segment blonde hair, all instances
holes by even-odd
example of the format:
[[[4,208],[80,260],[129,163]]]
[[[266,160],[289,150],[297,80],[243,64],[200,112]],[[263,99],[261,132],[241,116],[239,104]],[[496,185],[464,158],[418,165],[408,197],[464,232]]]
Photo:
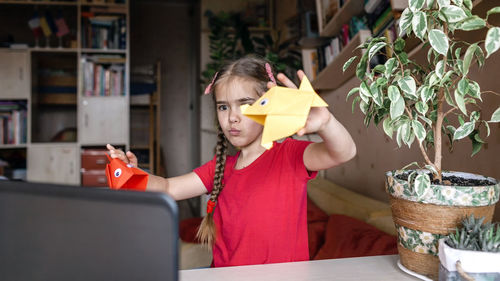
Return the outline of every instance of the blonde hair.
[[[269,66],[269,62],[261,58],[254,56],[248,56],[230,63],[226,63],[216,75],[212,85],[209,89],[212,93],[215,102],[215,94],[214,92],[218,85],[226,83],[234,78],[241,78],[250,81],[255,82],[256,90],[259,95],[267,90],[267,83],[274,79]],[[210,195],[207,211],[207,215],[203,219],[197,233],[197,237],[203,245],[210,247],[215,243],[216,235],[216,228],[214,223],[213,212],[208,212],[216,207],[219,194],[224,188],[222,182],[223,180],[227,154],[229,144],[218,122],[217,127],[216,165],[215,166],[213,190]],[[265,69],[268,64],[268,70]]]

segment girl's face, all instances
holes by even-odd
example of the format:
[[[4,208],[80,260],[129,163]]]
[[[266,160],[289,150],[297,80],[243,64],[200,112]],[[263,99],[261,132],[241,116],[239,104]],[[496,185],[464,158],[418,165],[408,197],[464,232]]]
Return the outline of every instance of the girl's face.
[[[253,104],[259,97],[256,91],[255,83],[241,78],[234,78],[217,85],[216,90],[215,89],[216,106],[218,121],[227,139],[233,146],[242,148],[256,142],[260,142],[263,126],[241,114],[240,106],[244,104]]]

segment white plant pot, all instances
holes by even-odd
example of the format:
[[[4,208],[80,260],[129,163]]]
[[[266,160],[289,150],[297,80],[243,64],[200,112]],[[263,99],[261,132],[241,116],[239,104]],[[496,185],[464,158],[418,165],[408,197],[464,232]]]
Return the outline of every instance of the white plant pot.
[[[500,280],[500,252],[492,253],[494,252],[486,252],[466,250],[461,250],[452,248],[445,243],[445,238],[439,240],[439,257],[440,263],[439,280],[467,280],[461,278],[461,274],[463,278],[463,272],[476,280]],[[460,261],[460,266],[462,270],[457,269],[457,262]]]

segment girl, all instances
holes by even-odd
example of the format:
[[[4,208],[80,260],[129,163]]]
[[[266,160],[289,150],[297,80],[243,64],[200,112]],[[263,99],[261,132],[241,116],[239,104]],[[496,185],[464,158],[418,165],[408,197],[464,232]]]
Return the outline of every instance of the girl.
[[[207,215],[203,220],[197,235],[202,242],[213,247],[213,260],[212,265],[216,267],[309,260],[306,203],[307,198],[306,187],[307,181],[315,177],[318,170],[327,169],[352,159],[357,151],[350,135],[346,130],[325,107],[311,108],[305,127],[298,132],[299,136],[310,133],[318,133],[324,142],[318,143],[286,139],[281,143],[274,143],[269,151],[260,145],[263,126],[240,114],[241,104],[252,104],[271,86],[276,84],[270,66],[265,60],[253,57],[246,57],[225,65],[214,77],[206,92],[213,95],[217,109],[218,131],[218,139],[215,158],[188,174],[176,177],[166,178],[150,175],[146,190],[165,192],[177,200],[198,196],[209,192],[210,196],[207,206]],[[111,157],[120,159],[137,167],[137,158],[130,152],[125,153],[107,144]],[[295,88],[294,84],[283,75],[279,73],[278,78],[284,85]],[[234,156],[227,155],[228,142],[239,150]],[[299,78],[303,77],[303,72],[299,71]]]

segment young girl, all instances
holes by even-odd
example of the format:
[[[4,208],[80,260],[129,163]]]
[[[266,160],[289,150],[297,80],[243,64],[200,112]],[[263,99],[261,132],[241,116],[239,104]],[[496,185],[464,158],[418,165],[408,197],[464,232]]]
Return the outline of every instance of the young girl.
[[[262,126],[241,114],[240,105],[254,103],[268,88],[276,83],[269,64],[265,60],[252,57],[244,57],[221,68],[205,92],[213,95],[217,109],[218,129],[218,139],[215,158],[190,173],[178,177],[166,178],[150,175],[146,190],[165,192],[177,200],[185,199],[209,193],[210,197],[207,206],[207,213],[198,232],[198,236],[202,242],[213,247],[213,260],[212,265],[216,267],[309,260],[306,204],[307,200],[306,185],[308,180],[314,178],[318,170],[330,168],[352,159],[356,152],[355,144],[347,131],[325,107],[312,108],[305,126],[298,134],[318,133],[324,142],[318,143],[286,139],[281,143],[275,142],[270,150],[266,150],[261,144]],[[137,167],[137,158],[130,152],[125,153],[107,144],[111,157],[120,159]],[[283,75],[279,73],[278,78],[284,85],[295,88],[294,84]],[[229,143],[238,149],[237,155],[227,155]],[[303,77],[303,72],[299,71],[299,78]]]

